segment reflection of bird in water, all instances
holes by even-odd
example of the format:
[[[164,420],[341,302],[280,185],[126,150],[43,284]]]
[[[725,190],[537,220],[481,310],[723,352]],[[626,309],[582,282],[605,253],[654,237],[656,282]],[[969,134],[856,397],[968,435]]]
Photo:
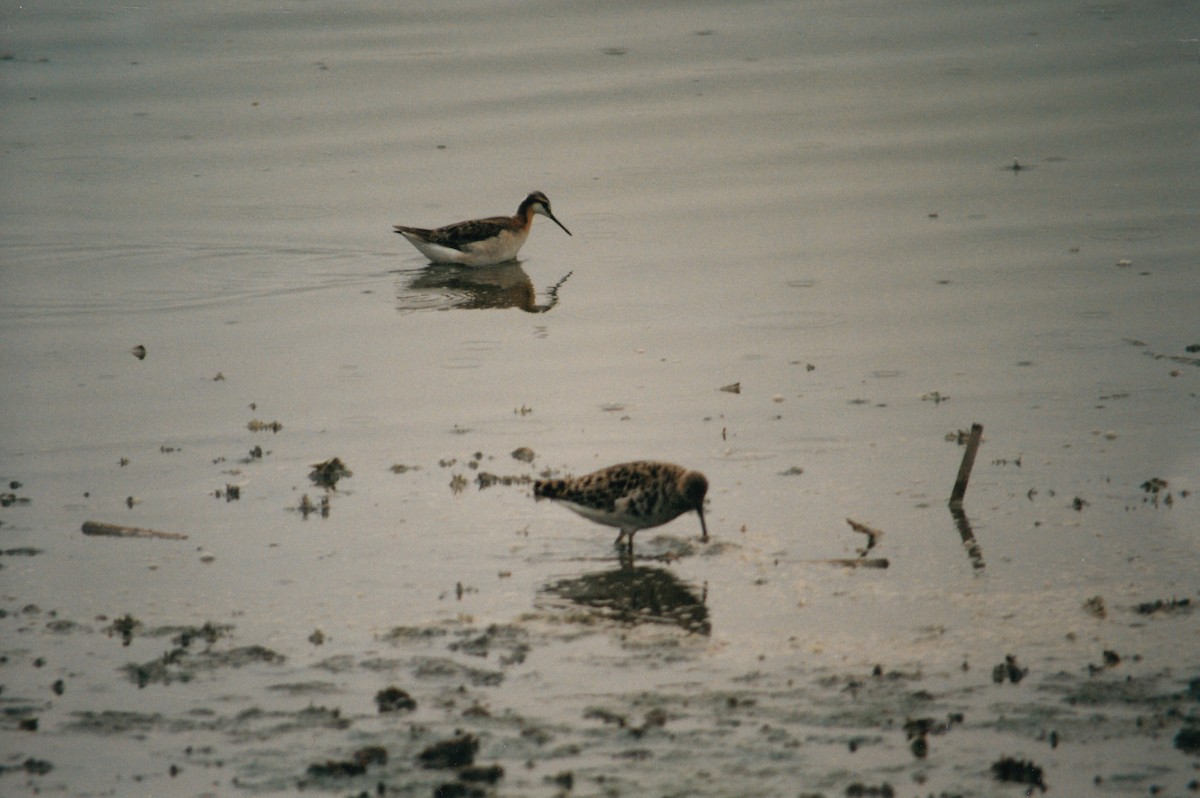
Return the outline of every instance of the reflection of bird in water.
[[[517,261],[493,267],[472,268],[456,265],[437,265],[416,271],[414,279],[400,287],[397,297],[397,310],[434,309],[496,309],[517,308],[530,313],[545,313],[557,305],[559,289],[573,273],[569,272],[546,290],[547,301],[539,304],[536,291],[530,278]]]
[[[633,565],[629,559],[621,557],[621,568],[557,580],[540,589],[540,593],[569,601],[574,605],[589,608],[602,616],[629,623],[672,623],[692,632],[706,635],[712,632],[706,604],[706,590],[698,595],[696,589],[665,569]]]
[[[636,461],[612,466],[580,477],[536,481],[534,487],[535,500],[544,498],[557,501],[585,518],[620,530],[616,545],[626,538],[628,551],[632,552],[633,536],[638,530],[662,525],[689,511],[695,510],[700,518],[703,541],[708,538],[703,512],[703,504],[708,485],[705,475],[669,463],[649,461]]]
[[[394,229],[434,263],[451,263],[469,266],[482,266],[498,264],[514,259],[527,238],[535,214],[541,214],[551,219],[569,235],[570,231],[552,214],[549,200],[543,192],[535,191],[522,200],[514,217],[500,216],[460,222],[434,229],[429,229],[395,225]]]

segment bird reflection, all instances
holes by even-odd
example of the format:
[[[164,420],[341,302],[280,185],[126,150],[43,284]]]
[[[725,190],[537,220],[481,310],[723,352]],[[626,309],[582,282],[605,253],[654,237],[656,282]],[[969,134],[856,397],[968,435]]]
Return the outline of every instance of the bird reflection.
[[[626,623],[661,623],[677,625],[690,632],[707,635],[712,632],[706,604],[706,589],[698,595],[696,589],[665,569],[648,566],[634,566],[631,558],[623,555],[619,568],[559,580],[542,586],[540,592],[544,595],[590,609],[604,617]]]
[[[546,313],[558,303],[560,289],[573,272],[569,272],[544,291],[545,300],[541,302],[530,278],[518,262],[512,261],[492,267],[468,267],[456,265],[437,264],[411,272],[402,272],[397,289],[397,309],[401,311],[465,309],[496,309],[517,308],[529,313]]]

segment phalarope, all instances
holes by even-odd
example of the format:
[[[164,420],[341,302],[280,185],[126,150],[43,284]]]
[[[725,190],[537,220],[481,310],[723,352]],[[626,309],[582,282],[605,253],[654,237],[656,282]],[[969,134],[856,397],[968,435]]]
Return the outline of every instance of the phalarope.
[[[513,260],[529,235],[534,214],[541,214],[551,219],[569,235],[570,231],[552,214],[549,200],[543,192],[536,191],[529,194],[520,204],[514,217],[500,216],[464,221],[433,229],[427,229],[397,225],[393,228],[434,263],[452,263],[473,266],[486,266]]]
[[[589,520],[608,526],[617,527],[620,531],[614,545],[620,545],[623,538],[627,541],[628,552],[632,552],[633,536],[638,530],[663,525],[689,511],[696,511],[700,519],[703,540],[707,541],[708,537],[702,506],[709,485],[704,475],[670,463],[650,461],[636,461],[612,466],[580,477],[536,481],[534,485],[534,500],[547,499],[554,500]]]

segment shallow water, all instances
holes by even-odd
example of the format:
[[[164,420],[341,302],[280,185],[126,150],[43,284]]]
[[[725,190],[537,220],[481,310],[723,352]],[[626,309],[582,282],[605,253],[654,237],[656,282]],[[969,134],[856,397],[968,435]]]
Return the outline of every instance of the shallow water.
[[[81,795],[375,790],[422,796],[459,774],[417,766],[419,751],[461,729],[479,737],[478,762],[505,768],[494,794],[572,794],[831,795],[889,784],[900,795],[1017,793],[990,772],[1002,755],[1037,764],[1056,794],[1186,794],[1197,754],[1176,742],[1196,728],[1200,337],[1195,326],[1200,187],[1197,23],[1189,3],[960,5],[755,4],[386,6],[88,5],[3,6],[0,255],[0,475],[18,501],[0,510],[3,581],[3,792]],[[635,564],[619,563],[610,532],[531,498],[523,478],[645,457],[675,460],[709,476],[709,545],[692,517],[637,535]],[[508,212],[533,188],[545,190],[573,238],[540,218],[517,264],[475,271],[431,266],[389,229]],[[963,449],[945,437],[976,422],[985,430],[961,520],[945,507]],[[185,533],[187,541],[84,537],[85,520]],[[378,745],[389,757],[355,777],[308,770]],[[866,542],[845,519],[877,528],[886,569],[842,567]],[[309,467],[337,455],[354,473],[328,492],[308,480]],[[392,684],[414,696],[416,712],[378,714],[374,694]],[[233,628],[184,644],[171,639],[208,621]],[[110,626],[128,613],[141,622],[125,647]],[[1029,674],[994,683],[1008,654]],[[521,479],[480,489],[480,472]],[[303,495],[329,512],[300,513]]]

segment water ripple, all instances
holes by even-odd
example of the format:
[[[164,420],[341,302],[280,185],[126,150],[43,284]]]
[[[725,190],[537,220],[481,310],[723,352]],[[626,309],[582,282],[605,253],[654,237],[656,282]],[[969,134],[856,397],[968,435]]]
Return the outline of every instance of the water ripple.
[[[86,246],[71,244],[20,244],[4,246],[5,276],[0,311],[6,319],[44,319],[79,315],[140,313],[232,304],[250,299],[279,296],[377,280],[379,275],[362,268],[365,253],[323,249],[165,243],[145,245]]]

